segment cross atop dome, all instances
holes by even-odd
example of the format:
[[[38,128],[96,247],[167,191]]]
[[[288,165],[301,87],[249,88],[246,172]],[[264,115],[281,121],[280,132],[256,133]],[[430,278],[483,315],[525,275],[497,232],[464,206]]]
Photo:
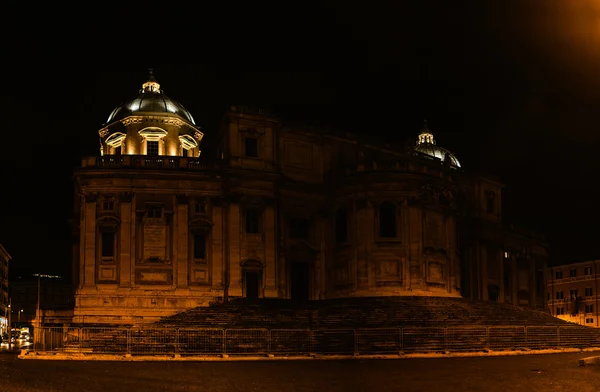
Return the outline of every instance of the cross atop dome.
[[[416,145],[425,144],[423,143],[431,144],[435,144],[435,141],[433,135],[429,129],[428,128],[428,123],[426,119],[425,118],[423,128],[420,133],[417,140]]]
[[[148,81],[143,84],[142,87],[142,92],[144,93],[148,92],[153,93],[161,93],[160,86],[160,85],[156,80],[154,77],[152,68],[150,68],[149,71],[149,76]]]

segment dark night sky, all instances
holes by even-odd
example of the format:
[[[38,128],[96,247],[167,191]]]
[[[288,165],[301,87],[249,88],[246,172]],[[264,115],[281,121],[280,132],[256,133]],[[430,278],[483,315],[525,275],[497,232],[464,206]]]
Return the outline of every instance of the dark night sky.
[[[505,219],[547,233],[554,263],[600,257],[596,231],[600,220],[597,147],[600,143],[597,115],[600,101],[600,1],[416,1],[404,2],[395,0],[350,7],[349,2],[227,2],[222,9],[184,6],[179,3],[158,7],[147,4],[79,10],[46,6],[3,9],[1,53],[2,57],[0,167],[0,242],[13,257],[13,268],[30,267],[36,271],[62,273],[70,261],[67,221],[72,201],[71,174],[81,156],[98,153],[97,132],[113,108],[136,95],[151,66],[165,93],[188,108],[210,138],[223,108],[232,102],[268,106],[285,117],[400,142],[416,138],[425,116],[439,144],[455,152],[465,169],[490,173],[505,181]]]

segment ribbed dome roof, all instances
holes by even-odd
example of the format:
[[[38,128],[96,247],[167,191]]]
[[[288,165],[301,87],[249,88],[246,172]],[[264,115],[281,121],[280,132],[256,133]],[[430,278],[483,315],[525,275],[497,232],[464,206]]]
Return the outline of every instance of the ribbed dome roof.
[[[149,113],[149,112],[168,113],[176,114],[194,125],[195,123],[191,113],[180,104],[167,96],[160,90],[160,86],[153,75],[151,70],[148,81],[144,83],[137,97],[130,101],[115,108],[111,113],[106,123],[107,124],[120,120],[130,115],[140,112]]]
[[[440,159],[442,161],[449,160],[451,165],[457,167],[461,167],[461,166],[456,156],[446,149],[442,147],[436,145],[433,135],[430,131],[427,126],[427,121],[425,121],[424,127],[419,136],[414,150],[420,153],[425,154],[431,157]]]

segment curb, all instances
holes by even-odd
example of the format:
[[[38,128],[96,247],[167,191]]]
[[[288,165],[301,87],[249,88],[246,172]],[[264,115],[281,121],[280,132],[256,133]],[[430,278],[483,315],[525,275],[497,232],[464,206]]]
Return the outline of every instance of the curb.
[[[590,357],[584,358],[579,360],[579,366],[584,366],[595,365],[599,363],[600,363],[600,356],[593,356],[595,357]]]
[[[386,359],[391,360],[425,358],[440,358],[516,356],[538,354],[571,353],[598,352],[600,348],[574,349],[539,350],[523,351],[498,351],[459,353],[446,353],[442,354],[436,353],[389,354],[361,355],[294,355],[284,356],[262,355],[216,355],[212,356],[192,355],[187,356],[175,355],[163,355],[149,356],[145,355],[135,356],[128,355],[94,354],[75,353],[71,354],[57,353],[38,353],[23,351],[17,358],[24,360],[68,360],[91,361],[155,361],[174,362],[178,361],[201,362],[266,361],[288,361],[323,360],[353,360]],[[581,361],[585,361],[595,359],[600,363],[600,356],[596,357],[590,357],[580,360],[580,366],[583,366]]]

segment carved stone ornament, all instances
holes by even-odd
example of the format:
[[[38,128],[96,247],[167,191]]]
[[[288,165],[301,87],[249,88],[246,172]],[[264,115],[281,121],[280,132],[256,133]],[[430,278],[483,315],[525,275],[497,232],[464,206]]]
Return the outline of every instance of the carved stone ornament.
[[[119,194],[119,198],[121,202],[126,203],[131,203],[133,199],[134,194],[131,192],[122,192]]]
[[[177,204],[189,204],[190,198],[188,195],[176,195]]]
[[[100,137],[105,138],[109,133],[108,129],[102,129],[98,131],[100,132],[99,133]]]
[[[85,195],[85,199],[86,203],[93,203],[97,202],[98,198],[98,193],[89,193]]]
[[[250,127],[240,131],[241,133],[245,133],[250,135],[252,136],[263,135],[265,134],[265,130],[261,128],[259,129],[258,129],[254,127]]]

